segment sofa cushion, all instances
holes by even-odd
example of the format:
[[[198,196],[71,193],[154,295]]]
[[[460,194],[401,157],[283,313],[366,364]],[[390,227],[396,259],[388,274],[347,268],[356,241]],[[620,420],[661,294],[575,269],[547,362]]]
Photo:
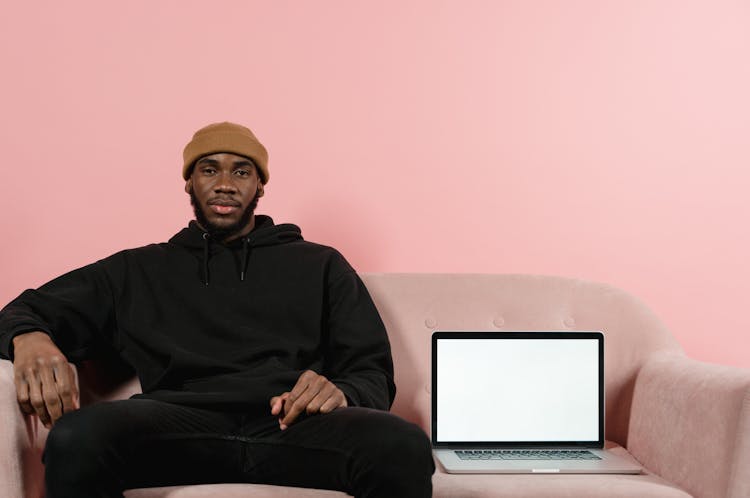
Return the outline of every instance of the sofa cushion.
[[[200,485],[165,487],[129,490],[124,493],[126,498],[251,498],[343,498],[351,496],[346,493],[335,491],[266,485],[250,484],[215,484],[213,485]]]
[[[433,498],[502,498],[506,497],[569,498],[599,498],[603,496],[610,498],[690,498],[690,495],[655,475],[647,472],[640,475],[572,475],[526,475],[446,474],[437,463],[437,469],[433,479]],[[125,493],[126,498],[247,498],[343,498],[350,495],[341,492],[250,484],[219,484],[215,485],[182,486],[131,490]],[[621,457],[635,461],[623,447],[608,442],[607,447]]]

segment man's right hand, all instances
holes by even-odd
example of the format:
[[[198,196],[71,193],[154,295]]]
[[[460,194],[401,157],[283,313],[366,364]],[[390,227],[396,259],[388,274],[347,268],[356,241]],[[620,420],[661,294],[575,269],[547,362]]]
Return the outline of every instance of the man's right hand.
[[[17,336],[13,339],[14,357],[14,378],[19,405],[26,414],[37,414],[45,427],[50,428],[64,413],[79,409],[78,390],[73,370],[67,359],[45,332],[29,332]]]

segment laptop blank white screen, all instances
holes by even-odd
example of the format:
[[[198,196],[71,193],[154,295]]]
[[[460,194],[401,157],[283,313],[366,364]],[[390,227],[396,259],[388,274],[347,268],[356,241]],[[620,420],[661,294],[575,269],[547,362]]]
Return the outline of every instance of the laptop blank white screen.
[[[598,342],[594,339],[437,339],[437,380],[436,441],[441,443],[452,442],[566,442],[595,441],[599,439],[599,387]]]

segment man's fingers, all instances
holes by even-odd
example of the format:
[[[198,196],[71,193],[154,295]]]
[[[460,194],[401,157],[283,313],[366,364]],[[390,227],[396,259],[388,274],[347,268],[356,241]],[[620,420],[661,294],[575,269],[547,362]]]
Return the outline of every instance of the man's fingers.
[[[50,422],[54,423],[58,419],[62,416],[63,408],[57,388],[52,365],[46,365],[46,364],[41,367],[39,374],[40,374],[42,395],[46,409],[50,417]]]
[[[66,361],[58,361],[53,367],[53,372],[57,391],[61,400],[63,413],[66,413],[78,409],[78,392],[72,368]]]
[[[283,416],[280,421],[283,425],[287,425],[287,426],[295,421],[301,412],[305,409],[307,396],[303,394],[304,398],[299,398],[291,404],[289,401],[284,405],[284,412]]]
[[[305,410],[308,415],[318,413],[320,409],[329,398],[334,395],[335,391],[337,390],[336,386],[329,382],[328,382],[323,385],[321,389],[318,393],[307,405]]]
[[[270,404],[271,410],[271,414],[275,416],[279,414],[280,412],[281,405],[281,401],[280,397],[276,396],[276,397],[271,398]]]
[[[280,415],[284,406],[284,402],[289,398],[289,392],[286,392],[279,396],[272,397],[270,401],[271,410],[271,414],[275,416]]]
[[[297,400],[307,389],[310,383],[316,379],[317,374],[311,370],[307,370],[301,374],[298,380],[293,388],[289,393],[289,399],[293,402]]]
[[[24,412],[38,415],[41,421],[48,426],[66,411],[77,408],[78,404],[78,391],[74,373],[65,356],[53,342],[48,334],[42,331],[33,331],[13,337],[14,359],[13,363],[18,402]]]
[[[300,400],[305,394],[309,386],[310,379],[316,375],[318,375],[309,370],[302,373],[297,382],[291,391],[288,392],[283,404],[283,412],[281,412],[280,425],[283,431],[290,423],[294,421],[304,407],[305,406],[299,407]]]
[[[308,369],[301,375],[293,388],[288,395],[279,408],[279,427],[284,430],[295,421],[302,412],[312,415],[318,413],[327,413],[339,407],[347,406],[346,398],[341,390],[324,376]],[[277,398],[272,398],[272,414],[277,415],[275,410],[277,406],[274,402]]]
[[[74,402],[74,409],[80,409],[80,392],[78,383],[78,379],[72,364],[68,363],[68,371],[70,376],[72,388],[72,394]]]
[[[336,393],[325,401],[319,409],[319,413],[326,414],[324,413],[329,413],[338,408],[346,407],[347,405],[346,397],[344,396],[343,392],[336,388]]]
[[[308,383],[306,387],[299,397],[295,398],[293,389],[288,401],[285,405],[285,415],[281,421],[283,425],[288,425],[295,421],[299,415],[301,413],[306,410],[308,405],[321,390],[327,381],[324,377],[320,376]],[[288,409],[286,408],[291,402],[291,405]]]
[[[18,402],[21,408],[24,413],[30,415],[35,413],[34,409],[30,401],[30,392],[29,385],[28,381],[24,378],[17,376],[15,380],[16,387],[17,397]]]
[[[46,426],[49,426],[50,422],[50,417],[45,404],[41,386],[41,382],[32,370],[25,375],[29,388],[29,398],[35,414],[39,417],[41,422]]]

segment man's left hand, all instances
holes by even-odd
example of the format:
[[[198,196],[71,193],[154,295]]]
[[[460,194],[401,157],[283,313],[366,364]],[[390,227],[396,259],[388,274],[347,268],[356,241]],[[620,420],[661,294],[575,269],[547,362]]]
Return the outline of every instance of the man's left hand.
[[[306,370],[299,378],[292,390],[271,398],[270,402],[272,415],[279,417],[280,428],[284,430],[295,421],[303,411],[310,415],[320,413],[328,413],[338,408],[347,406],[347,401],[343,392],[333,383],[323,376],[311,370]]]

